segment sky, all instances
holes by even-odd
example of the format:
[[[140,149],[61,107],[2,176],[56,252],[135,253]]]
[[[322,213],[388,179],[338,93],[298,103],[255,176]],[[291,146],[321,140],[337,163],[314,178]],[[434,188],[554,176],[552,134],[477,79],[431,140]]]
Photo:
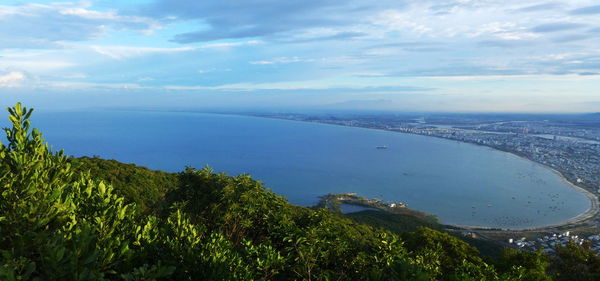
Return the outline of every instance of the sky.
[[[398,111],[488,112],[599,112],[600,105],[600,2],[588,0],[553,1],[493,0],[343,0],[210,0],[36,1],[2,0],[0,4],[0,102],[3,107],[20,100],[31,106],[50,108],[129,107],[152,108],[223,108],[289,110],[296,109],[376,109]]]

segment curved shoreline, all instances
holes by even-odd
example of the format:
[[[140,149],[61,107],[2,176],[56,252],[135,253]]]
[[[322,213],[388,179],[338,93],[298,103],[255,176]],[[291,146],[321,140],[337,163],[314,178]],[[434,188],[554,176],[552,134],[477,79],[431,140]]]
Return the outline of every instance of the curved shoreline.
[[[586,196],[590,201],[590,206],[586,211],[565,221],[546,225],[522,228],[507,228],[499,227],[477,226],[453,224],[444,224],[446,225],[459,228],[466,230],[490,230],[505,231],[536,232],[547,231],[564,226],[582,223],[595,217],[600,211],[600,201],[598,196],[568,180],[562,173],[554,168],[547,165],[522,156],[515,153],[476,143],[467,142],[436,136],[389,130],[385,129],[369,128],[364,129],[370,129],[402,133],[427,137],[432,137],[476,146],[504,153],[530,162],[549,170],[558,176],[564,183]],[[330,123],[322,123],[326,125]]]
[[[600,201],[598,196],[568,180],[562,173],[554,168],[547,165],[522,156],[515,153],[476,143],[462,141],[436,136],[395,131],[385,129],[367,128],[365,129],[370,129],[388,131],[398,133],[402,133],[427,137],[432,137],[477,146],[507,154],[530,162],[549,170],[558,176],[564,183],[586,196],[590,201],[590,206],[586,211],[565,221],[546,225],[522,228],[507,228],[497,227],[475,226],[452,224],[446,224],[446,225],[467,230],[493,230],[510,231],[533,232],[549,231],[553,229],[565,226],[582,223],[595,217],[600,211]]]
[[[496,227],[476,226],[466,225],[448,224],[446,225],[468,230],[480,230],[526,232],[541,232],[554,230],[561,227],[583,223],[595,217],[600,212],[600,201],[597,196],[587,190],[576,185],[567,180],[559,171],[537,162],[527,159],[528,160],[546,167],[556,174],[560,176],[561,180],[568,184],[572,188],[577,190],[587,197],[590,201],[590,207],[584,212],[563,222],[556,223],[542,226],[522,228],[502,228]],[[513,154],[508,152],[506,153]]]
[[[476,226],[452,224],[444,224],[453,227],[461,228],[465,230],[482,230],[517,231],[529,231],[533,232],[548,231],[559,227],[582,223],[595,217],[600,211],[600,202],[598,196],[568,180],[561,172],[552,167],[517,154],[512,152],[499,149],[489,146],[447,138],[436,136],[397,131],[381,128],[373,128],[329,123],[323,122],[299,120],[273,117],[250,115],[243,115],[260,118],[275,119],[308,123],[314,123],[326,125],[338,126],[383,131],[428,137],[432,137],[445,140],[477,146],[505,153],[541,166],[549,170],[558,175],[561,180],[572,188],[580,192],[590,200],[590,207],[584,212],[563,222],[546,225],[522,228],[508,228],[496,227]]]
[[[559,171],[554,168],[542,163],[537,162],[533,160],[512,152],[502,150],[487,146],[474,143],[466,142],[434,136],[431,137],[455,141],[455,142],[470,144],[505,153],[512,156],[534,163],[543,167],[544,168],[549,170],[555,174],[565,183],[571,188],[576,190],[586,196],[590,201],[590,206],[586,211],[565,221],[546,225],[522,228],[506,228],[498,227],[476,226],[468,225],[448,224],[446,225],[469,230],[492,230],[515,231],[530,231],[534,232],[539,231],[548,231],[552,229],[575,224],[583,223],[588,220],[594,218],[600,211],[600,200],[596,195],[586,189],[581,187],[570,181]],[[427,136],[428,135],[414,134],[415,135]]]

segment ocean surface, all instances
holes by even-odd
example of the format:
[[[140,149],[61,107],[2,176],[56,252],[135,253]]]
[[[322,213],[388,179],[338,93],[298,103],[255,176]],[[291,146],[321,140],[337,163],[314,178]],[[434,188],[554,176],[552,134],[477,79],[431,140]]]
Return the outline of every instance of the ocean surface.
[[[556,174],[545,167],[518,157],[484,147],[442,139],[377,130],[242,116],[192,113],[112,111],[87,111],[83,112],[35,112],[32,118],[33,126],[39,128],[55,150],[64,149],[67,154],[78,156],[97,156],[167,171],[181,171],[187,166],[201,168],[207,165],[216,170],[233,175],[247,173],[262,182],[273,191],[286,197],[291,203],[308,206],[317,202],[319,196],[329,193],[355,192],[362,196],[407,203],[409,207],[437,215],[442,223],[513,228],[521,228],[558,223],[578,215],[589,208],[590,202],[584,195],[572,188]],[[375,149],[385,145],[389,149]]]

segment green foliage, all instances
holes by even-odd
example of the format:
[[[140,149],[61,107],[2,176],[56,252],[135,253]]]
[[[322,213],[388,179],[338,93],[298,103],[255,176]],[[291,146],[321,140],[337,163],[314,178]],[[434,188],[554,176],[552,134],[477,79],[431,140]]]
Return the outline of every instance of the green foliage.
[[[153,281],[162,279],[170,276],[175,272],[175,267],[167,267],[163,266],[159,263],[158,265],[149,266],[146,264],[138,268],[134,268],[132,272],[120,275],[124,281]]]
[[[396,214],[380,211],[368,210],[357,212],[344,215],[356,221],[374,226],[379,227],[398,233],[416,231],[418,227],[427,227],[433,229],[442,229],[441,225],[430,220],[426,220],[415,216],[400,214]]]
[[[520,273],[520,279],[526,281],[548,281],[553,279],[548,275],[547,270],[550,263],[550,257],[546,255],[541,251],[533,252],[521,251],[507,248],[505,248],[497,262],[497,267],[504,272],[509,272],[511,271]]]
[[[95,157],[82,157],[80,158],[70,158],[69,161],[74,168],[75,172],[90,172],[91,177],[95,179],[101,180],[115,187],[115,192],[125,198],[127,203],[135,203],[139,210],[143,212],[148,212],[160,210],[164,205],[165,194],[178,186],[178,174],[152,170],[132,164],[124,164],[114,160],[106,160]]]
[[[415,232],[407,233],[404,235],[406,240],[406,247],[414,253],[416,257],[425,267],[435,265],[438,274],[446,274],[453,273],[455,269],[460,268],[465,262],[479,266],[484,266],[484,261],[480,258],[477,250],[466,243],[448,234],[433,230],[428,228],[421,227]]]
[[[362,211],[353,213],[345,214],[345,216],[355,221],[365,224],[385,229],[398,234],[415,231],[420,227],[425,227],[437,230],[442,231],[443,225],[429,219],[424,219],[420,216],[415,216],[403,214],[397,214],[386,212],[371,210]],[[496,242],[457,235],[458,238],[466,242],[470,245],[478,249],[482,256],[489,258],[496,258],[500,256],[503,246]]]
[[[248,175],[230,176],[215,173],[207,168],[199,170],[189,168],[176,175],[94,158],[67,159],[62,152],[51,153],[38,131],[29,127],[32,110],[18,104],[9,110],[12,127],[5,129],[8,142],[0,145],[0,280],[286,280],[549,280],[546,272],[548,261],[543,253],[506,252],[495,267],[484,262],[474,248],[453,236],[428,228],[417,228],[415,232],[403,232],[402,236],[354,221],[326,210],[315,210],[291,205],[284,198],[269,191]],[[587,248],[570,245],[558,251],[559,259],[552,263],[552,271],[558,280],[593,280],[598,277],[599,259]],[[567,279],[568,274],[579,274],[580,279]],[[415,222],[403,228],[414,228],[422,222]]]
[[[321,280],[335,277],[345,279],[360,279],[364,271],[374,267],[374,263],[382,254],[380,246],[381,240],[373,229],[324,210],[313,210],[290,205],[281,197],[265,190],[261,184],[244,175],[233,177],[214,173],[209,169],[196,170],[190,168],[180,174],[181,186],[167,196],[175,206],[179,206],[195,222],[206,226],[209,232],[222,233],[245,258],[257,279],[275,279],[279,280],[300,279]],[[402,247],[399,242],[395,247]]]
[[[550,270],[554,272],[555,280],[585,281],[600,280],[600,258],[597,253],[591,250],[591,243],[587,242],[580,246],[571,241],[565,246],[558,246],[556,249],[557,258],[553,260]]]
[[[38,131],[30,128],[29,117],[32,111],[17,105],[9,110],[12,127],[5,130],[9,144],[0,146],[0,251],[2,259],[0,261],[0,280],[27,280],[31,279],[52,280],[101,280],[114,277],[118,273],[132,267],[136,253],[130,249],[135,236],[135,205],[125,204],[122,198],[114,194],[111,186],[92,179],[86,173],[74,173],[63,152],[51,153]]]

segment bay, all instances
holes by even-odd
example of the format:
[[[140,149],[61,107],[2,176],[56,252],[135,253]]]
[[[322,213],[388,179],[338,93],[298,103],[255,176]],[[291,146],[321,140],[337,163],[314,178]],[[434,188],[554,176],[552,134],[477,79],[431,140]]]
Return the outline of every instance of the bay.
[[[412,208],[437,215],[442,223],[510,228],[522,228],[559,223],[585,212],[590,206],[590,201],[580,192],[572,188],[554,172],[540,165],[513,155],[474,145],[436,138],[377,130],[243,116],[176,112],[114,111],[80,111],[76,112],[43,112],[34,114],[32,124],[39,128],[54,149],[64,149],[67,154],[78,156],[98,156],[161,170],[176,172],[190,166],[201,168],[207,165],[219,172],[225,172],[232,175],[248,173],[273,191],[286,197],[291,203],[306,206],[313,205],[321,195],[330,193],[355,192],[362,196],[406,203]],[[386,145],[388,149],[375,149]]]

